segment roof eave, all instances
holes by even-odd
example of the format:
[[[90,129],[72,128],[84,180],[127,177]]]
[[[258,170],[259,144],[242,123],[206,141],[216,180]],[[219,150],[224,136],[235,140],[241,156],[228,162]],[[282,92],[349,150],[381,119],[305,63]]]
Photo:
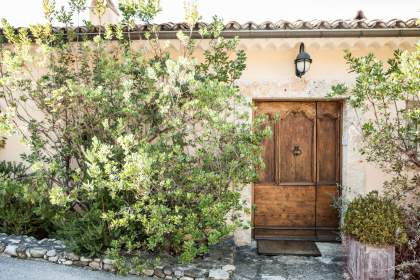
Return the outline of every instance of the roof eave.
[[[340,38],[379,37],[420,37],[420,28],[401,29],[397,28],[391,28],[387,29],[327,29],[303,30],[226,30],[222,32],[223,37],[228,38],[232,38],[236,37],[243,38]],[[159,38],[164,39],[176,39],[176,32],[172,31],[159,31]],[[193,38],[201,38],[200,34],[197,31],[192,33]]]
[[[264,30],[263,29],[247,30],[224,30],[221,35],[226,38],[231,38],[238,37],[242,39],[259,39],[282,38],[346,38],[377,37],[418,37],[420,40],[420,28],[392,28],[368,29],[365,28],[361,29],[294,29],[296,30],[286,29]],[[177,33],[180,30],[162,30],[158,32],[158,38],[168,40],[173,39],[177,39]],[[122,33],[132,40],[145,39],[146,31],[126,31]],[[78,33],[74,34],[82,40],[87,38],[90,39],[99,34],[104,34],[103,32],[99,33],[98,31],[91,32],[87,31],[87,32]],[[192,38],[198,39],[202,38],[198,31],[194,30],[191,34]],[[4,35],[1,29],[0,30],[0,35]],[[186,33],[190,31],[182,30]]]

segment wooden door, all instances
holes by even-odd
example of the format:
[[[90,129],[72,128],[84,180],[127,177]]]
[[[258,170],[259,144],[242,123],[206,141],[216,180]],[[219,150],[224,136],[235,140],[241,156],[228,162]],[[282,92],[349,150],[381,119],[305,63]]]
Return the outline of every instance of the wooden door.
[[[316,199],[316,219],[317,239],[322,240],[337,240],[339,219],[338,218],[338,211],[331,205],[334,199],[339,193],[339,185],[341,181],[341,161],[340,157],[341,135],[341,103],[337,102],[317,102],[317,176]]]
[[[254,201],[255,209],[253,218],[255,238],[298,239],[310,240],[314,239],[329,240],[337,238],[332,232],[336,230],[338,223],[337,212],[331,205],[332,199],[337,193],[337,186],[340,176],[339,155],[340,115],[341,105],[335,102],[256,102],[257,109],[256,114],[267,114],[274,121],[270,122],[274,137],[265,140],[263,144],[264,148],[263,156],[266,167],[260,171],[260,181],[254,185]]]

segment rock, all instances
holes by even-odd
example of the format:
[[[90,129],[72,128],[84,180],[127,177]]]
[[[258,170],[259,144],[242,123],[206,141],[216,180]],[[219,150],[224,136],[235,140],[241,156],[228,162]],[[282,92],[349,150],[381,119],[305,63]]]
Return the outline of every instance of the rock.
[[[24,238],[23,238],[26,243],[29,243],[36,242],[36,239],[33,237],[24,236]]]
[[[88,258],[88,257],[81,256],[80,259],[80,261],[85,262],[91,262],[92,260],[92,258]]]
[[[223,259],[224,262],[229,264],[233,264],[234,263],[234,259],[232,258],[227,257]]]
[[[180,269],[175,269],[174,272],[173,271],[175,277],[178,278],[182,278],[180,277],[184,276],[184,271]]]
[[[167,275],[172,275],[172,268],[169,266],[165,266],[163,269],[164,274]]]
[[[34,247],[29,249],[30,256],[33,258],[44,258],[42,257],[46,254],[47,250],[45,248],[39,247]]]
[[[154,273],[155,276],[159,278],[165,278],[166,275],[164,273],[162,268],[155,268]]]
[[[22,241],[21,240],[20,238],[9,238],[7,239],[8,243],[17,244],[18,244]]]
[[[115,268],[113,264],[106,263],[104,262],[103,266],[103,270],[112,272],[115,271]]]
[[[205,270],[200,269],[196,268],[192,268],[184,271],[184,275],[190,277],[195,278],[204,277],[208,276],[205,274],[207,274]]]
[[[114,264],[115,262],[116,261],[111,259],[105,258],[103,260],[103,264]]]
[[[56,263],[58,260],[58,256],[52,256],[54,257],[50,257],[49,256],[48,261]]]
[[[57,253],[55,249],[51,249],[53,250],[49,250],[46,252],[46,256],[49,257],[53,257],[57,255]]]
[[[74,261],[79,260],[80,260],[80,257],[77,255],[71,252],[65,252],[64,255],[66,259]]]
[[[223,266],[222,269],[223,270],[228,272],[235,271],[236,267],[233,265],[230,264]]]
[[[43,239],[39,241],[38,240],[38,244],[43,245],[47,243],[48,243],[48,239],[46,238]]]
[[[27,258],[26,247],[24,246],[18,246],[17,250],[16,248],[16,253],[18,258]]]
[[[266,275],[262,275],[261,278],[263,280],[285,280],[287,279],[281,276],[276,276]]]
[[[72,252],[66,250],[61,240],[45,239],[39,241],[32,237],[24,236],[8,236],[0,233],[0,254],[3,252],[5,256],[9,256],[23,258],[43,258],[49,262],[80,267],[89,267],[95,270],[102,270],[116,272],[115,260],[108,258],[92,258],[79,256]],[[176,264],[176,259],[170,256],[165,256],[162,264],[154,267],[149,267],[140,273],[133,268],[130,269],[129,273],[135,275],[143,275],[146,277],[153,277],[162,279],[195,280],[202,280],[206,279],[223,280],[228,279],[236,267],[225,259],[232,253],[230,248],[225,250],[220,248],[211,253],[207,254],[202,258],[195,259],[194,262],[188,265],[180,265]]]
[[[53,243],[57,245],[62,246],[64,245],[64,241],[60,240],[54,240]]]
[[[17,256],[17,252],[16,251],[18,247],[19,246],[14,244],[10,244],[8,245],[7,245],[4,251],[5,254],[12,256]]]
[[[128,273],[128,274],[133,275],[140,275],[140,273],[139,273],[133,268],[131,268]]]
[[[87,266],[89,263],[90,262],[78,261],[73,261],[73,265],[81,267]]]
[[[89,264],[89,268],[90,267],[96,270],[100,270],[101,268],[101,263],[99,262],[94,260],[95,261],[91,261]]]
[[[210,279],[219,280],[228,280],[230,277],[229,273],[224,270],[220,269],[213,269],[209,271],[209,277]]]
[[[216,269],[220,268],[221,264],[220,262],[215,262],[211,260],[206,260],[208,261],[203,261],[196,264],[196,267],[201,269],[208,270],[212,269]]]
[[[152,269],[143,269],[142,273],[146,276],[149,276],[150,277],[154,275],[154,270]]]

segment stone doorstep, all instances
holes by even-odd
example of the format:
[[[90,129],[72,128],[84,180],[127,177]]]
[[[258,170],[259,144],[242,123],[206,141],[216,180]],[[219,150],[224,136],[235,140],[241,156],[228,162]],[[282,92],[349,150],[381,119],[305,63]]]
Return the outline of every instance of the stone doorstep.
[[[47,239],[38,240],[33,237],[9,235],[0,232],[0,255],[19,258],[50,262],[63,265],[82,267],[88,269],[115,272],[115,261],[107,258],[92,258],[81,256],[65,250],[64,244],[61,240]],[[211,246],[209,253],[202,258],[195,259],[193,263],[186,265],[174,264],[171,257],[160,265],[152,268],[145,268],[141,274],[132,269],[130,270],[129,274],[146,276],[161,279],[198,280],[204,279],[223,280],[231,279],[232,275],[235,270],[234,261],[234,257],[235,247],[231,238],[215,246]]]

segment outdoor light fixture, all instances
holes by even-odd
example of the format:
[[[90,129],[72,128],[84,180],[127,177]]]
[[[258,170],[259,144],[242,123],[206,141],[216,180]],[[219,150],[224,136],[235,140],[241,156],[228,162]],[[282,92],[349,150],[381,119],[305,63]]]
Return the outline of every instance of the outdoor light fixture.
[[[309,55],[309,54],[304,51],[304,44],[302,43],[300,44],[299,53],[295,60],[295,66],[296,76],[298,76],[300,78],[308,71],[312,62],[312,60]]]

